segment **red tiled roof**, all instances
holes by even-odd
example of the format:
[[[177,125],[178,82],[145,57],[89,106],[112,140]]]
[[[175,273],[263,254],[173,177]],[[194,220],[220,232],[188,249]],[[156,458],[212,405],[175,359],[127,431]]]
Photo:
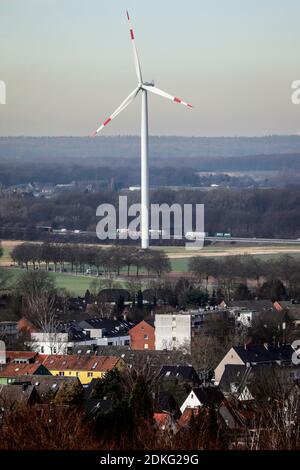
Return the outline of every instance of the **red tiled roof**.
[[[198,416],[200,411],[200,407],[193,408],[189,408],[189,407],[185,409],[183,413],[179,419],[177,423],[179,428],[183,427],[188,426],[193,416],[196,417]],[[202,410],[201,410],[202,412],[204,411]]]
[[[153,331],[155,330],[154,326],[146,320],[142,320],[137,324],[132,327],[129,331],[129,334],[133,332],[134,331],[138,330],[138,331],[142,329],[143,326],[147,326],[145,327],[152,329]]]
[[[94,356],[64,355],[49,355],[41,362],[47,369],[51,370],[64,371],[62,370],[89,371],[98,371],[105,372],[113,369],[121,359],[119,357],[111,356]],[[40,359],[39,355],[38,362]]]
[[[161,425],[165,424],[168,420],[169,418],[169,414],[167,413],[154,413],[154,418],[157,423],[157,424]]]
[[[38,355],[38,353],[33,351],[6,351],[6,358],[7,362],[11,362],[17,359],[25,359],[23,360],[31,359],[35,359]]]
[[[36,364],[21,364],[9,363],[1,370],[0,371],[0,377],[13,377],[23,375],[32,375],[36,373],[41,366],[42,365]]]

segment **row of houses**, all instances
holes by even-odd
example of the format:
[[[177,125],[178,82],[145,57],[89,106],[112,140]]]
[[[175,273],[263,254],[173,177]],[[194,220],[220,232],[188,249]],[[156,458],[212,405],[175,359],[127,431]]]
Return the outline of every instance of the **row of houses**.
[[[284,325],[286,311],[296,327],[300,321],[300,315],[299,306],[290,302],[273,303],[269,301],[240,301],[236,302],[223,302],[217,307],[209,307],[201,309],[176,312],[158,313],[138,323],[128,321],[126,317],[115,319],[83,315],[81,319],[65,322],[57,322],[55,329],[50,330],[38,331],[27,320],[22,319],[18,322],[0,322],[0,338],[17,338],[20,332],[26,331],[30,337],[26,342],[27,347],[42,354],[71,354],[75,347],[88,346],[93,350],[93,348],[106,346],[127,347],[133,350],[180,350],[190,352],[193,337],[197,335],[209,320],[223,317],[230,323],[233,328],[248,328],[252,326],[254,320],[260,315],[264,314]]]
[[[257,400],[262,392],[268,402],[268,395],[273,393],[275,384],[282,386],[284,399],[288,400],[291,395],[299,397],[300,369],[293,361],[295,350],[291,345],[279,345],[275,347],[265,344],[233,347],[229,350],[215,370],[214,381],[208,382],[202,379],[191,365],[160,365],[155,374],[155,380],[157,384],[173,382],[173,386],[169,390],[156,387],[152,393],[155,422],[161,431],[173,434],[188,426],[192,419],[206,414],[209,410],[214,409],[223,426],[232,431],[242,432],[255,427],[258,413]],[[47,403],[54,400],[55,396],[62,390],[82,390],[81,399],[85,410],[90,414],[110,411],[114,405],[112,397],[93,398],[93,392],[98,380],[102,380],[108,371],[116,369],[121,371],[131,367],[126,358],[114,356],[84,355],[42,355],[35,352],[13,351],[6,354],[6,361],[0,372],[0,410],[21,403],[30,406],[37,403]],[[184,383],[185,394],[178,400],[171,393]],[[161,360],[165,362],[166,352],[154,353],[154,355],[161,355]],[[141,354],[149,356],[150,352],[145,352]],[[149,363],[148,368],[153,367],[154,363]],[[70,396],[74,398],[74,394],[70,392]]]

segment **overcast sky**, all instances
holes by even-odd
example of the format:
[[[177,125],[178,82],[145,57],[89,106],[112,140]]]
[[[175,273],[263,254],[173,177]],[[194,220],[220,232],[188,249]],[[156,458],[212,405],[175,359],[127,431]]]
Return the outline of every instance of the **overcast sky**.
[[[0,79],[7,83],[7,105],[0,105],[0,135],[87,135],[114,110],[136,85],[136,80],[125,10],[129,9],[135,30],[144,79],[155,80],[157,86],[194,104],[195,109],[191,111],[155,96],[150,98],[150,133],[157,135],[194,135],[198,136],[292,134],[300,132],[300,106],[291,104],[291,82],[300,78],[300,4],[299,0],[159,0],[144,1],[133,0],[0,0]],[[140,98],[104,131],[105,135],[122,134],[139,134],[140,120]]]

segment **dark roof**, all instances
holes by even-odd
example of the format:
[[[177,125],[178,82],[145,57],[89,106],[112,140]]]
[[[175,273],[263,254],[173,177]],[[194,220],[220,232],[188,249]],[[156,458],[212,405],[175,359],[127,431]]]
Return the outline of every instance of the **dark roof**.
[[[53,397],[59,390],[63,386],[64,388],[71,389],[74,385],[78,385],[82,387],[81,383],[77,377],[70,377],[46,376],[41,376],[37,375],[32,377],[28,376],[19,376],[14,382],[14,384],[23,383],[29,383],[34,386],[38,394],[42,401],[49,397],[49,393]]]
[[[100,412],[104,413],[108,412],[112,409],[113,405],[113,401],[110,399],[106,398],[102,399],[89,398],[84,400],[84,408],[86,413],[94,415]]]
[[[11,408],[16,405],[38,403],[39,399],[38,395],[34,386],[30,384],[23,384],[17,385],[11,384],[13,385],[6,385],[0,386],[0,408]]]
[[[192,391],[197,397],[203,406],[210,407],[212,406],[221,404],[224,399],[224,395],[222,393],[218,388],[214,387],[201,387],[199,388],[193,388]]]
[[[118,336],[128,332],[135,324],[135,323],[124,320],[114,320],[105,318],[95,317],[94,318],[86,319],[79,323],[79,327],[85,329],[97,329],[102,330],[102,336],[105,337],[114,336]]]
[[[289,345],[281,345],[274,348],[270,345],[267,347],[263,345],[250,345],[245,346],[237,346],[233,348],[245,364],[250,363],[273,363],[281,361],[286,362],[290,362],[292,358],[292,354],[294,353],[294,349]]]
[[[170,366],[165,365],[161,369],[159,373],[159,377],[165,379],[178,379],[200,385],[201,382],[197,373],[194,368],[195,367],[189,366]]]
[[[242,387],[242,384],[246,384],[247,379],[251,370],[251,368],[244,365],[235,365],[229,364],[225,366],[225,369],[221,379],[219,385],[220,390],[225,393],[232,393],[232,389],[231,385],[234,384],[238,390]]]
[[[179,415],[180,414],[180,410],[177,403],[175,399],[171,393],[167,391],[161,391],[157,393],[156,393],[154,398],[153,401],[154,412],[165,412],[177,414]]]

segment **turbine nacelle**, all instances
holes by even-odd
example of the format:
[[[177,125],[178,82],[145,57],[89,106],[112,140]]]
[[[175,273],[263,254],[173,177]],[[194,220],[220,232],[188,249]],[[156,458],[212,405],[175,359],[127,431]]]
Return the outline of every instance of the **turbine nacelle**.
[[[151,82],[146,82],[142,83],[141,87],[143,87],[143,85],[151,87],[154,87],[155,85],[155,83],[153,79]]]

